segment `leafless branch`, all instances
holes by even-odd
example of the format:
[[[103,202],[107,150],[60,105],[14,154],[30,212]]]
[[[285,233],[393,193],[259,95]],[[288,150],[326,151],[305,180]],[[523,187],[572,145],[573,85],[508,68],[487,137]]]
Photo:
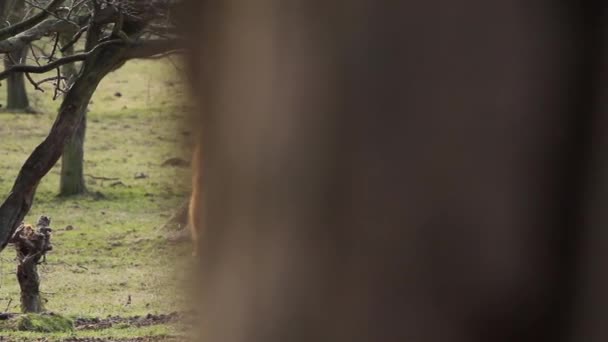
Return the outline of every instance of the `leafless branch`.
[[[27,0],[22,0],[26,3],[32,7],[35,8],[39,9],[44,12],[48,12],[48,16],[56,18],[58,20],[63,21],[77,27],[79,26],[77,22],[71,21],[67,18],[59,15],[53,12],[47,10],[43,7],[39,5],[34,4]],[[68,9],[61,7],[60,7],[56,10],[58,11],[60,10],[69,11]]]
[[[39,86],[42,84],[53,81],[57,81],[58,83],[63,80],[67,80],[67,78],[63,76],[52,76],[54,77],[49,77],[36,82],[36,85]]]
[[[37,25],[47,18],[51,13],[53,11],[59,7],[64,0],[52,0],[41,12],[23,21],[7,27],[0,30],[0,40],[4,40],[8,38],[18,34],[31,28]]]
[[[34,89],[39,91],[44,92],[44,89],[40,88],[36,81],[34,80],[33,79],[29,73],[24,73],[25,76],[28,81],[34,88]]]
[[[66,19],[70,20],[70,17],[74,10],[76,10],[83,4],[89,0],[81,0],[77,2],[74,0],[72,2],[72,6],[70,6],[70,9],[67,15],[66,14]]]
[[[35,73],[37,74],[44,73],[66,64],[78,61],[83,61],[88,57],[90,53],[81,53],[61,58],[54,61],[45,65],[39,66],[28,65],[20,64],[12,66],[0,73],[0,80],[6,79],[9,75],[15,72]]]
[[[52,33],[74,34],[75,31],[79,31],[91,21],[91,15],[87,15],[80,16],[69,22],[62,19],[52,18],[48,18],[31,27],[16,34],[0,39],[0,53],[6,53],[17,50]],[[93,19],[94,24],[102,25],[113,22],[118,19],[118,14],[114,9],[107,7],[96,13]],[[73,37],[77,40],[79,37]]]
[[[84,32],[86,32],[89,26],[87,25],[79,29],[70,40],[70,41],[65,44],[60,50],[61,52],[65,52],[66,51],[76,43],[80,38]]]
[[[56,32],[55,35],[55,39],[53,47],[49,57],[49,61],[52,61],[50,60],[54,59],[55,53],[56,53],[59,42],[60,37],[60,33]]]
[[[38,56],[35,51],[34,46],[33,44],[30,44],[30,48],[31,54],[33,58],[33,59],[39,67],[41,65],[39,61],[40,58]]]
[[[43,21],[27,30],[3,40],[0,40],[0,53],[7,53],[21,48],[34,41],[38,40],[52,32],[64,32],[73,31],[74,28],[64,22],[51,18]]]
[[[58,96],[61,89],[60,88],[61,84],[60,83],[61,75],[61,71],[59,67],[57,67],[56,70],[57,74],[56,77],[57,81],[55,85],[54,91],[53,100],[56,100]]]
[[[47,72],[66,64],[71,63],[78,61],[82,61],[86,60],[89,56],[97,50],[107,45],[114,44],[120,44],[124,42],[118,38],[113,40],[105,41],[95,46],[95,48],[90,51],[63,57],[52,62],[41,66],[37,66],[20,64],[14,65],[5,70],[0,73],[0,80],[6,79],[11,73],[17,72],[34,73],[39,74]]]

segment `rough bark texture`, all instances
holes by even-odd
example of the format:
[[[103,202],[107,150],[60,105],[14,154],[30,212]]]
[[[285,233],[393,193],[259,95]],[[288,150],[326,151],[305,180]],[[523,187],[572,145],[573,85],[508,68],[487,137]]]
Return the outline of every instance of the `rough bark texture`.
[[[50,240],[51,234],[50,221],[49,217],[41,216],[35,228],[29,225],[21,225],[16,231],[11,240],[15,247],[17,252],[17,276],[21,291],[21,308],[23,313],[37,313],[42,312],[43,306],[40,294],[40,279],[37,270],[37,266],[43,258],[46,258],[45,253],[53,249]]]
[[[10,111],[27,112],[33,113],[29,106],[29,101],[26,89],[25,74],[17,72],[11,74],[6,80],[7,98],[6,109]],[[11,53],[10,54],[11,58],[5,58],[4,63],[5,69],[9,68],[14,64],[13,61],[17,64],[23,63],[23,62],[27,56],[29,48],[27,45]]]
[[[82,119],[75,133],[66,144],[62,156],[61,164],[60,187],[59,196],[68,196],[86,193],[86,188],[84,176],[84,147],[86,127],[86,113],[82,113]]]
[[[86,185],[84,177],[84,147],[86,128],[86,107],[81,115],[82,119],[75,133],[71,138],[66,145],[62,156],[61,165],[60,185],[59,196],[68,196],[86,193]],[[72,83],[77,75],[77,71],[74,63],[63,65],[62,71],[63,76],[67,78],[69,84]],[[73,45],[64,52],[64,56],[72,55],[74,51]],[[66,39],[73,35],[62,35],[64,40],[63,43],[67,43]]]

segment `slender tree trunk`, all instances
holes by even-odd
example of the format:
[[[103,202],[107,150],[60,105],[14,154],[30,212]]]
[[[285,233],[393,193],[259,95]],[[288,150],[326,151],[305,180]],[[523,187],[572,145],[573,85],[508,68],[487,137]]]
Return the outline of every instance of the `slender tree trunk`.
[[[12,73],[7,79],[7,98],[6,109],[11,111],[34,112],[30,110],[28,96],[26,91],[25,76],[23,73]],[[4,64],[5,70],[16,63],[23,63],[27,55],[29,47],[25,45],[24,47],[10,54],[10,58],[5,58]]]
[[[60,196],[67,196],[81,194],[87,191],[84,179],[84,168],[83,164],[84,158],[84,146],[86,127],[86,114],[82,113],[82,119],[75,133],[72,137],[66,144],[62,157],[60,185]]]
[[[81,122],[73,137],[66,143],[62,157],[59,196],[68,196],[86,193],[86,186],[84,178],[84,145],[86,130],[86,105],[83,110]],[[69,87],[77,75],[77,70],[74,64],[67,64],[62,67],[62,75],[67,78]],[[73,54],[73,47],[70,47],[63,55],[69,55]],[[69,39],[69,36],[65,35],[62,38],[66,44]]]
[[[25,76],[23,73],[13,73],[6,79],[7,89],[7,98],[6,109],[10,111],[19,112],[26,112],[31,113],[35,112],[30,109],[28,96],[26,91]],[[21,0],[17,1],[13,0],[7,2],[6,7],[1,9],[3,12],[2,19],[11,22],[16,22],[23,19],[23,16],[25,8],[25,2]],[[28,52],[29,46],[24,46],[24,47],[13,52],[8,56],[5,57],[4,64],[5,70],[16,63],[22,63],[24,62]]]

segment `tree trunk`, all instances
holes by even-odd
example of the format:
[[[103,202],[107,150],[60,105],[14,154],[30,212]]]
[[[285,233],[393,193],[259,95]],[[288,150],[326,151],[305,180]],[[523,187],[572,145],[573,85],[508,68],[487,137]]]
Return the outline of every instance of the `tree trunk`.
[[[6,79],[7,91],[7,97],[6,110],[16,112],[22,112],[35,113],[29,106],[29,101],[26,89],[25,75],[22,73],[13,73]],[[17,1],[13,0],[8,2],[3,6],[7,6],[1,10],[3,10],[3,17],[8,21],[12,23],[22,20],[25,8],[25,2],[22,0]],[[28,52],[29,46],[24,46],[24,47],[13,52],[6,56],[4,62],[5,69],[7,69],[14,64],[24,63]]]
[[[86,106],[83,111],[81,123],[75,133],[68,142],[64,148],[61,164],[60,187],[59,196],[71,196],[85,193],[87,191],[84,176],[84,146],[86,130]],[[61,71],[63,76],[67,78],[68,87],[69,87],[77,75],[75,64],[71,63],[63,66]],[[69,42],[71,35],[61,35],[62,44]],[[64,52],[64,57],[73,54],[74,50],[72,46]]]
[[[37,264],[30,262],[26,263],[22,263],[17,266],[17,276],[21,292],[20,298],[21,302],[21,309],[23,313],[37,313],[42,312],[43,308],[40,293],[39,286],[40,282],[37,270]]]
[[[61,159],[61,178],[59,182],[59,196],[70,196],[82,194],[87,191],[86,184],[84,180],[84,145],[87,122],[87,107],[83,107],[82,120],[75,133],[65,146],[63,152]],[[68,87],[70,87],[77,75],[78,71],[73,63],[64,65],[61,69],[61,73],[67,78]],[[72,46],[64,52],[65,57],[74,53],[74,47]],[[70,37],[69,35],[62,35],[62,43],[67,43]]]
[[[84,146],[86,127],[86,106],[83,114],[82,112],[82,119],[75,133],[68,142],[67,142],[63,152],[61,164],[60,189],[59,196],[68,196],[86,193],[86,187],[84,177],[84,168],[83,164],[84,160]]]
[[[26,89],[25,75],[22,73],[11,73],[7,79],[7,96],[6,109],[15,112],[33,112],[29,106],[29,101]],[[10,58],[6,57],[4,63],[5,70],[7,69],[16,63],[22,63],[24,62],[28,52],[29,46],[25,46],[10,54]]]

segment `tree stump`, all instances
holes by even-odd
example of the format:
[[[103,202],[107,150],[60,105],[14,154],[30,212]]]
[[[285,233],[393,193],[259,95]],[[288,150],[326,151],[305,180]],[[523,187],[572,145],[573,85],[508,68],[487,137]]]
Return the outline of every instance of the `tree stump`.
[[[16,249],[18,265],[17,268],[17,276],[21,291],[21,309],[23,313],[38,313],[43,310],[39,287],[40,283],[37,266],[41,261],[45,259],[46,252],[52,250],[52,246],[50,242],[51,231],[49,218],[41,215],[35,229],[30,225],[21,224],[16,231],[11,240]]]

